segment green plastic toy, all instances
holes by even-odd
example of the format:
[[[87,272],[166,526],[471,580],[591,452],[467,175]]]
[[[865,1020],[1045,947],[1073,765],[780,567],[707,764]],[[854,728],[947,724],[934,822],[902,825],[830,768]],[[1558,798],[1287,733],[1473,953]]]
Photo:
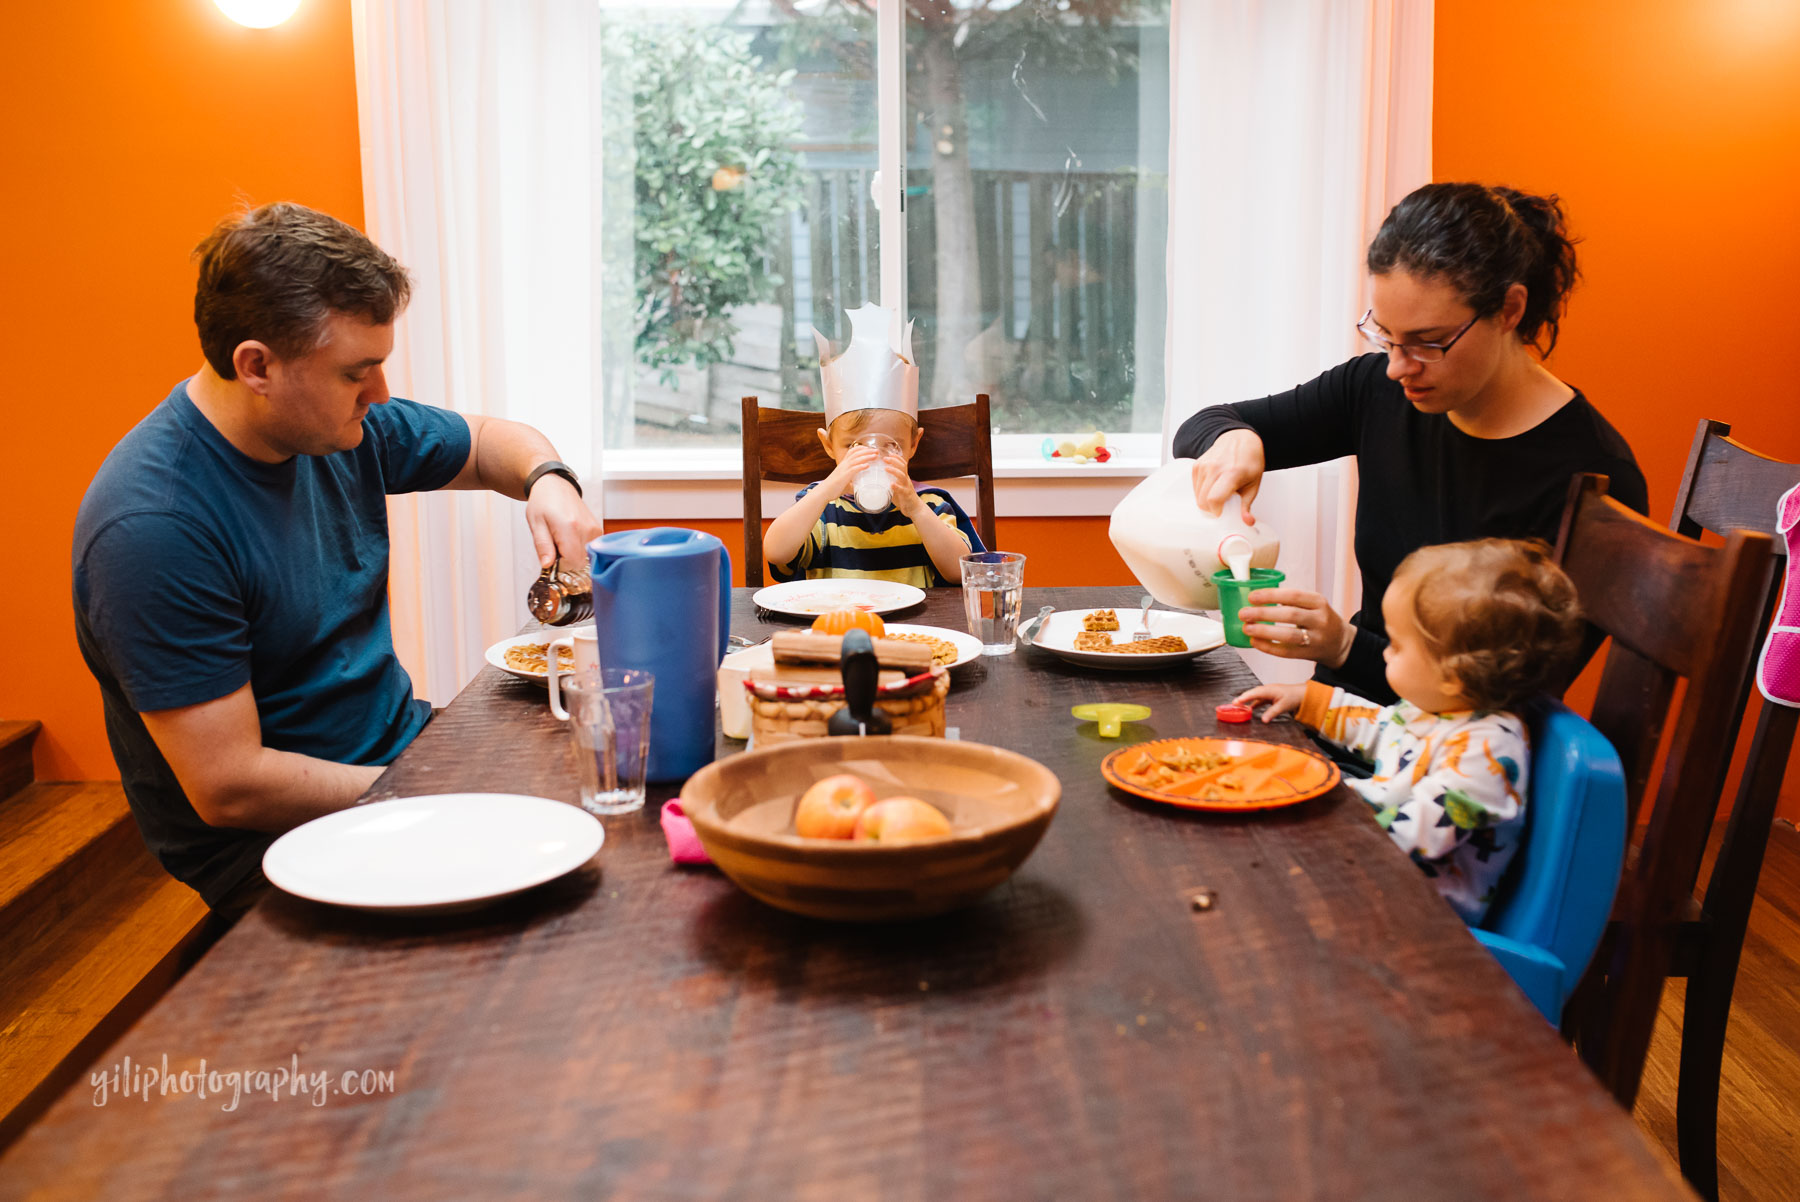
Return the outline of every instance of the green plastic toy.
[[[1122,723],[1129,721],[1142,721],[1148,719],[1152,712],[1149,707],[1134,704],[1114,703],[1096,703],[1074,706],[1071,711],[1073,717],[1086,721],[1095,721],[1098,725],[1098,734],[1103,738],[1120,738]]]

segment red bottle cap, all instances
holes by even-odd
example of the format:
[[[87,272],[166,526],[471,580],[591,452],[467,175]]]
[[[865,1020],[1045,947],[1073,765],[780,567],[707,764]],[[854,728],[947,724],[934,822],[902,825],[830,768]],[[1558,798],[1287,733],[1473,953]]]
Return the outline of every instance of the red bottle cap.
[[[1239,704],[1221,704],[1216,707],[1216,717],[1220,722],[1229,723],[1247,723],[1251,721],[1253,716],[1252,710],[1247,706]]]

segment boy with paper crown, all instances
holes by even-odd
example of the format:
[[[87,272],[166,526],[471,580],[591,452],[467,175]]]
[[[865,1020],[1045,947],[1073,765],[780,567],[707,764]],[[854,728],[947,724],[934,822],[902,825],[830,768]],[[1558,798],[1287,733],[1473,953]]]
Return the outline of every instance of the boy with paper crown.
[[[889,343],[889,310],[869,303],[847,313],[853,330],[850,344],[834,358],[830,342],[814,329],[819,348],[827,427],[815,431],[837,467],[822,481],[801,490],[792,506],[773,521],[764,539],[764,551],[775,579],[875,578],[928,587],[960,584],[962,555],[984,549],[964,512],[944,489],[915,487],[907,467],[922,438],[917,419],[918,369],[911,355],[909,322],[898,350]]]

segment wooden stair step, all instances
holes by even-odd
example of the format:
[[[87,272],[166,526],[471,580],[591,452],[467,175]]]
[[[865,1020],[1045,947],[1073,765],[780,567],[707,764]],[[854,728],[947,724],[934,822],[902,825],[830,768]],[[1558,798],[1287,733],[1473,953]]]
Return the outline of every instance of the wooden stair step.
[[[74,876],[92,875],[94,863],[109,861],[141,840],[121,786],[117,782],[31,783],[0,806],[0,942],[24,920],[24,912],[37,907],[45,894],[66,892]]]
[[[79,889],[39,901],[26,930],[0,928],[0,960],[8,965],[0,984],[0,1148],[4,1146],[52,1100],[79,1077],[89,1064],[165,991],[218,931],[198,894],[168,876],[134,834],[125,852],[88,866]]]
[[[34,721],[0,721],[0,800],[4,800],[33,781],[34,777],[32,752],[36,737],[41,729],[41,723]]]

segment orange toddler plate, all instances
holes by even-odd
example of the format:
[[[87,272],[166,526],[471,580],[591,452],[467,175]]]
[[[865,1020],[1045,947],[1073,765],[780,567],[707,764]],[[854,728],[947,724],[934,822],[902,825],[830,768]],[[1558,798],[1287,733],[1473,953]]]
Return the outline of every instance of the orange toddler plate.
[[[1158,740],[1126,747],[1111,753],[1102,763],[1102,776],[1111,784],[1138,797],[1187,808],[1215,811],[1239,811],[1275,808],[1304,802],[1332,790],[1341,780],[1339,769],[1330,759],[1317,751],[1259,740],[1210,737],[1187,737]]]

